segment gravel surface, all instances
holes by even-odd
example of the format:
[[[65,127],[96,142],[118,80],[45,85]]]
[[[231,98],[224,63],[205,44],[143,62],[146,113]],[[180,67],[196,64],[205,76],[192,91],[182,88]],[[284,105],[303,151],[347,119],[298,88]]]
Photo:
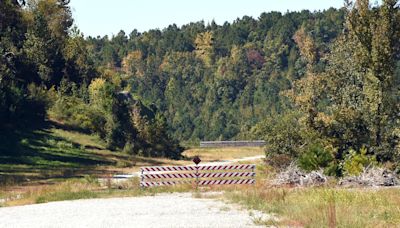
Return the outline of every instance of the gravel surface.
[[[175,193],[171,194],[163,194],[155,196],[103,199],[82,200],[68,201],[14,207],[0,208],[0,227],[27,227],[31,228],[36,227],[148,227],[238,227],[259,227],[254,224],[254,221],[262,219],[268,219],[268,216],[256,211],[252,211],[240,210],[237,206],[229,204],[213,199],[193,198],[191,193]]]

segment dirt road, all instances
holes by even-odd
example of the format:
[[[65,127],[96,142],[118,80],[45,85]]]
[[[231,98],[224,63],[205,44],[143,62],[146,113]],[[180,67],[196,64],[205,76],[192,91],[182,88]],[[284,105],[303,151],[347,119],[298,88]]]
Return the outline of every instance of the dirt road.
[[[214,199],[209,199],[193,198],[191,193],[172,193],[145,197],[81,200],[57,202],[50,203],[4,208],[0,208],[0,227],[27,227],[31,228],[36,227],[175,227],[258,227],[253,223],[261,218],[264,215],[259,212],[252,212],[241,210],[236,206],[224,203]]]

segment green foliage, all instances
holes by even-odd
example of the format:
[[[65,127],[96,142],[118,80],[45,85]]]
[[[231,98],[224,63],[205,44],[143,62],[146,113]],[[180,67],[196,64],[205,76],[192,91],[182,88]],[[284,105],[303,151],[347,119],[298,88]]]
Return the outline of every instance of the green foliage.
[[[394,136],[398,125],[398,110],[399,85],[396,73],[396,63],[399,59],[399,13],[399,9],[396,5],[398,1],[383,1],[381,5],[371,8],[368,0],[350,1],[346,9],[345,29],[330,45],[325,47],[320,45],[317,37],[305,30],[306,25],[297,31],[294,38],[298,46],[302,59],[307,63],[305,75],[294,81],[292,88],[284,93],[293,103],[293,108],[300,110],[302,118],[301,128],[304,145],[312,145],[304,133],[312,133],[314,140],[338,150],[335,154],[335,160],[329,168],[329,172],[351,174],[357,174],[369,161],[362,153],[358,154],[350,148],[360,148],[364,145],[368,146],[371,154],[380,162],[395,161],[398,147],[398,138]],[[319,54],[326,52],[325,58],[320,58]],[[345,160],[346,168],[339,166]],[[291,143],[287,143],[292,148],[299,150]]]
[[[166,131],[168,127],[161,117],[156,117],[156,109],[146,109],[151,115],[141,113],[136,117],[144,120],[139,123],[134,123],[133,114],[136,109],[144,110],[143,105],[136,105],[139,101],[119,97],[119,92],[126,83],[115,70],[101,68],[94,65],[95,61],[90,52],[91,46],[76,27],[71,29],[73,22],[68,2],[48,0],[29,1],[27,7],[22,8],[12,0],[0,1],[0,38],[0,124],[10,129],[17,129],[27,123],[37,123],[38,127],[44,122],[47,113],[52,118],[72,128],[97,134],[107,143],[109,148],[118,149],[124,149],[135,155],[141,151],[143,155],[152,156],[164,156],[179,158],[181,150],[176,141],[170,139]],[[121,61],[117,55],[127,55],[122,49],[117,51],[110,49],[109,57],[113,59],[112,66],[121,66]],[[121,31],[114,40],[120,45],[126,45],[125,34]],[[53,145],[65,149],[73,149],[66,145]]]
[[[298,160],[299,166],[303,169],[307,171],[311,171],[321,169],[319,168],[324,168],[328,167],[333,160],[334,162],[333,151],[327,148],[324,148],[322,145],[318,144],[313,144],[309,146],[308,147],[303,154],[301,154]]]
[[[345,175],[354,176],[360,175],[362,171],[367,167],[376,165],[377,163],[375,156],[367,154],[367,147],[363,147],[358,151],[351,149],[349,150],[344,159],[342,164],[342,168]]]
[[[97,64],[103,66],[117,66],[121,63],[123,72],[133,93],[137,94],[145,100],[155,104],[164,115],[170,128],[169,132],[175,140],[184,141],[244,139],[252,136],[247,134],[249,129],[267,116],[283,113],[287,108],[287,99],[279,94],[291,87],[293,79],[302,77],[305,71],[306,65],[300,57],[298,48],[292,37],[303,24],[305,33],[312,33],[316,37],[320,37],[316,46],[322,56],[331,41],[336,38],[342,29],[344,10],[329,9],[325,11],[312,13],[308,11],[294,12],[283,14],[276,12],[264,13],[257,19],[246,16],[231,23],[227,22],[220,26],[214,22],[207,26],[202,22],[190,23],[179,28],[174,24],[162,30],[155,29],[142,33],[134,31],[128,36],[123,31],[112,37],[89,38]],[[324,68],[324,63],[318,63],[318,67]]]
[[[182,151],[177,142],[171,139],[166,131],[168,127],[163,116],[155,110],[146,106],[139,100],[134,100],[129,93],[123,92],[118,92],[119,87],[103,79],[94,79],[88,88],[78,90],[74,83],[62,83],[57,94],[57,98],[50,110],[50,115],[54,118],[72,127],[97,134],[107,143],[107,147],[111,149],[119,149],[128,154],[139,154],[145,156],[153,156],[162,157],[179,158]],[[89,98],[86,102],[84,97],[88,89]]]
[[[270,154],[267,152],[266,160],[267,164],[273,167],[278,170],[283,170],[289,166],[290,164],[294,162],[294,158],[293,157],[286,154]]]
[[[300,117],[299,113],[295,112],[291,112],[286,114],[273,116],[267,118],[263,121],[254,126],[251,130],[251,134],[255,135],[255,137],[260,137],[264,136],[264,140],[266,141],[266,153],[267,157],[276,154],[283,154],[288,156],[292,158],[297,158],[300,153],[300,149],[304,142],[304,136],[301,131],[301,126],[299,123],[298,118]]]

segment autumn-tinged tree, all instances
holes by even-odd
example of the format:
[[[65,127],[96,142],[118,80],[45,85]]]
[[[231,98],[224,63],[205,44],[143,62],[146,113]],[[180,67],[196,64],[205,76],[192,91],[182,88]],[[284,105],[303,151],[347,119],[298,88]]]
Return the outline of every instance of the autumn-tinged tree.
[[[127,56],[123,58],[122,63],[122,68],[126,74],[128,74],[141,77],[144,75],[144,71],[145,65],[143,59],[143,55],[141,51],[137,50],[136,51],[130,52]]]
[[[203,33],[198,34],[195,40],[196,50],[195,52],[197,57],[203,60],[207,66],[211,66],[213,62],[214,58],[214,49],[213,45],[214,41],[214,37],[213,32],[208,31]]]
[[[296,33],[295,39],[304,58],[308,60],[307,72],[305,77],[295,82],[291,95],[297,105],[307,115],[307,127],[318,132],[320,136],[325,138],[342,152],[350,148],[358,150],[363,146],[368,146],[370,153],[376,154],[380,160],[390,160],[395,156],[396,152],[397,135],[394,133],[399,126],[397,121],[399,89],[399,85],[395,81],[395,68],[399,52],[397,48],[399,43],[399,10],[397,6],[397,1],[383,1],[382,5],[372,9],[368,0],[359,0],[353,4],[349,4],[346,23],[344,32],[332,45],[330,54],[325,58],[328,63],[326,70],[322,72],[315,71],[315,46],[304,31],[300,30]]]
[[[400,28],[398,0],[383,0],[382,5],[375,9],[370,8],[369,1],[363,0],[358,0],[349,13],[348,20],[349,36],[354,37],[358,48],[355,51],[357,63],[363,67],[363,94],[365,98],[363,103],[364,109],[365,120],[371,133],[371,146],[375,147],[375,152],[381,155],[385,159],[391,156],[389,150],[393,150],[393,129],[397,124],[397,113],[399,112],[398,97],[399,86],[395,81],[395,69],[399,56],[399,48],[400,39],[399,32]]]

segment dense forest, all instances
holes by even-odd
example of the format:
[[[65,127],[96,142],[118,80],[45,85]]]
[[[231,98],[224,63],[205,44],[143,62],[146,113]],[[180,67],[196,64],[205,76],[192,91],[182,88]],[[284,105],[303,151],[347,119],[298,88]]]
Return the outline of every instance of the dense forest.
[[[73,23],[68,0],[39,0],[21,1],[6,0],[0,2],[0,125],[3,132],[49,119],[80,128],[100,136],[110,148],[120,149],[133,154],[178,158],[182,149],[178,144],[193,143],[203,140],[266,139],[267,143],[267,156],[271,164],[278,166],[288,165],[295,159],[304,170],[323,168],[331,175],[355,174],[367,166],[383,162],[393,169],[400,167],[400,93],[400,12],[397,0],[384,0],[380,3],[371,4],[369,0],[346,1],[343,8],[313,12],[307,11],[282,13],[278,12],[262,13],[257,19],[247,16],[219,25],[214,22],[194,22],[179,27],[174,24],[164,29],[154,29],[142,33],[134,30],[127,35],[123,30],[111,37],[85,37]]]
[[[328,50],[328,46],[338,35],[343,30],[344,10],[332,9],[321,12],[302,11],[283,14],[278,12],[264,13],[257,19],[246,16],[231,23],[227,22],[220,26],[213,22],[206,25],[203,21],[185,25],[179,28],[174,24],[162,30],[151,30],[140,34],[135,30],[128,35],[123,31],[110,38],[106,36],[88,39],[98,65],[110,67],[119,73],[125,80],[131,92],[156,105],[164,113],[171,128],[170,133],[177,139],[181,141],[244,139],[253,138],[247,132],[252,126],[266,117],[278,114],[289,108],[288,100],[284,97],[280,96],[280,92],[290,89],[295,80],[303,77],[306,71],[306,63],[302,57],[294,38],[297,30],[302,29],[313,37],[318,48],[320,59]],[[322,60],[316,67],[320,70],[324,69],[325,64]]]

